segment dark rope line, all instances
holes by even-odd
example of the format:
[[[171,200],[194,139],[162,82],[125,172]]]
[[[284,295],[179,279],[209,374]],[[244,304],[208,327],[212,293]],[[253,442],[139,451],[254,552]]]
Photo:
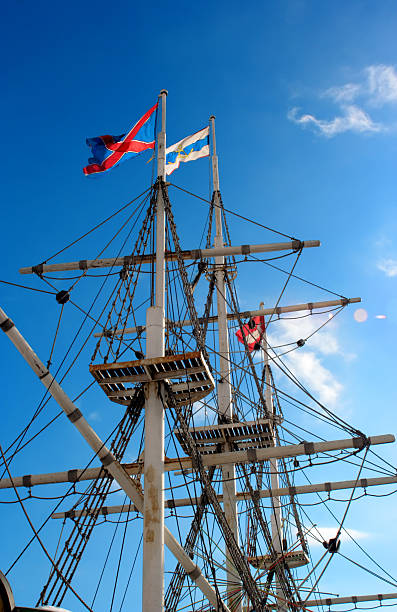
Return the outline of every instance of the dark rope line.
[[[117,521],[108,521],[106,516],[104,522],[96,524],[102,524],[106,522],[112,522],[115,526],[110,544],[108,548],[104,563],[101,572],[100,576],[98,580],[95,592],[92,600],[91,605],[93,608],[94,603],[100,587],[105,569],[106,569],[107,564],[113,545],[118,529],[121,523],[120,516]]]
[[[300,249],[298,253],[295,261],[282,289],[274,307],[273,311],[270,316],[268,321],[267,322],[266,327],[270,324],[279,304],[282,297],[284,293],[291,278],[293,272],[296,266],[297,265],[302,253],[302,249]],[[265,348],[266,354],[267,352]]]
[[[34,288],[18,284],[14,283],[8,281],[0,280],[0,283],[20,288],[22,288],[38,292],[53,295],[55,295],[56,292],[52,292],[43,290],[42,289]]]
[[[397,470],[397,468],[382,457],[374,451],[371,449],[370,448],[370,453],[373,454],[379,459],[383,462],[387,464],[388,466],[392,468],[394,474]]]
[[[64,310],[64,305],[66,304],[62,304],[61,307],[60,313],[59,315],[56,329],[49,357],[46,365],[47,369],[49,369],[52,362],[51,361],[55,347],[56,342],[58,335],[59,330]]]
[[[44,431],[46,429],[56,421],[60,416],[64,414],[63,410],[61,410],[45,425],[35,434],[27,441],[22,445],[18,447],[18,449],[11,455],[11,459],[22,450]],[[71,401],[75,402],[94,385],[96,384],[96,380],[94,380],[82,391]],[[15,439],[13,443],[8,447],[5,452],[7,452],[16,442],[20,436]],[[51,399],[51,395],[47,400],[47,403]],[[10,458],[8,458],[9,464],[10,462]]]
[[[397,586],[397,582],[392,582],[388,580],[376,573],[355,561],[344,555],[338,551],[337,555],[338,554],[345,559],[356,565],[365,571],[372,575],[389,584],[393,586]]]
[[[345,298],[345,296],[330,290],[308,280],[298,276],[292,274],[292,277],[305,283],[310,285],[341,298]],[[268,266],[277,270],[285,274],[289,274],[289,272],[270,263],[266,260],[260,259],[256,257],[252,254],[248,256],[259,262],[261,262]]]
[[[58,576],[71,591],[82,604],[89,612],[93,612],[92,610],[79,595],[71,585],[64,577],[59,570],[55,562],[44,545],[29,516],[20,497],[16,486],[15,485],[1,446],[0,444],[0,452],[9,477],[13,487],[15,493],[19,501],[22,510],[34,534],[34,537],[38,542],[46,556],[52,565],[54,569]]]
[[[227,208],[223,208],[224,211],[229,213],[235,216],[265,229],[282,236],[290,239],[291,240],[297,240],[294,237],[259,223],[254,221]],[[201,197],[183,188],[172,183],[170,183],[170,186],[175,187],[180,190],[206,203],[207,204],[211,204],[211,201]]]
[[[98,224],[90,230],[54,254],[44,260],[42,263],[46,263],[78,242],[93,232],[114,217],[124,210],[133,203],[139,199],[152,189],[150,187],[135,198],[126,204],[104,220]],[[135,214],[135,210],[133,214]]]
[[[382,571],[388,576],[397,584],[397,580],[379,564],[377,562],[359,543],[351,534],[347,529],[343,528],[343,530],[347,535],[356,545],[367,558],[371,561]],[[323,503],[325,507],[334,520],[337,520],[337,518],[327,503]],[[306,479],[309,484],[313,484],[309,478],[305,472],[302,472]],[[313,525],[318,532],[322,540],[322,536],[315,525]],[[317,491],[316,496],[321,500],[320,494]],[[302,508],[302,511],[309,520],[310,520],[306,513]]]
[[[121,603],[119,610],[119,612],[121,612],[124,604],[125,599],[129,586],[132,575],[139,552],[140,548],[142,544],[143,537],[142,533],[138,546],[132,565],[131,569],[125,589]]]
[[[110,612],[114,611],[113,610],[114,599],[115,597],[118,580],[121,564],[124,548],[127,530],[129,522],[128,521],[131,509],[132,503],[130,499],[127,514],[127,518],[125,522],[124,530],[122,540],[119,556],[116,573],[115,575],[114,584],[111,602],[110,608]],[[126,501],[127,496],[125,496],[123,504],[124,505]],[[120,517],[121,520],[121,514]]]
[[[70,491],[74,491],[76,483],[73,483],[63,497],[55,506],[47,517],[43,522],[37,532],[38,534],[41,531],[51,518],[53,513],[59,508],[63,500],[69,495]],[[28,542],[8,569],[5,573],[6,577],[7,576],[35,539],[35,535],[34,534]],[[94,454],[90,460],[86,465],[82,471],[81,476],[82,476],[90,466],[101,449],[99,449],[96,454]],[[122,419],[120,420],[104,442],[103,445],[106,445],[110,438],[115,432],[119,426]],[[64,414],[63,411],[59,414]]]
[[[140,209],[139,213],[128,234],[124,244],[126,243],[138,221],[139,217],[142,213],[145,205],[149,197],[149,193],[142,201],[132,214],[126,220],[112,237],[105,245],[99,253],[95,257],[94,261],[97,261],[99,258],[115,239],[119,236],[122,231],[132,219],[138,209]],[[76,285],[84,278],[88,271],[88,267],[79,278],[76,279],[69,289],[69,293],[73,290]],[[109,273],[105,276],[109,278]],[[113,265],[111,269],[113,269]]]
[[[70,344],[57,370],[53,376],[54,381],[55,380],[71,349],[81,331],[88,316],[100,294],[108,278],[106,277],[100,287],[91,305],[89,310]],[[19,447],[32,424],[42,411],[51,398],[49,394],[50,388],[47,388],[40,403],[29,423],[19,435],[17,439],[20,438],[16,451]],[[60,380],[61,384],[78,358],[84,347],[88,341],[96,326],[95,324],[94,326],[90,331],[80,350],[65,373]],[[104,307],[100,316],[101,317],[111,298],[111,295]],[[14,444],[16,440],[12,443]]]
[[[274,361],[278,368],[295,384],[319,406],[325,411],[331,421],[338,424],[344,431],[348,431],[355,434],[362,435],[359,431],[354,428],[327,408],[313,396],[293,374],[285,364],[281,360],[279,360],[288,371],[290,375],[284,371],[280,364],[276,360],[269,356],[272,361]],[[234,302],[231,305],[224,294],[223,297],[232,311],[238,313],[237,302],[236,298],[231,291],[232,286],[235,292],[236,290],[234,284],[230,282],[230,280],[227,276],[226,279],[229,285],[229,289],[231,297]],[[323,415],[313,408],[293,398],[284,392],[278,389],[279,392],[304,406],[314,413],[323,416]],[[220,354],[213,350],[214,354]],[[242,326],[240,319],[239,321],[240,326]]]

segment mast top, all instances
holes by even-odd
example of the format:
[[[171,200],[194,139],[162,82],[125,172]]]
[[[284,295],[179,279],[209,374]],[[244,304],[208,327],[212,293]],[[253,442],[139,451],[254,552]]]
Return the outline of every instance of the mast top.
[[[216,150],[215,122],[215,115],[210,115],[209,121],[211,125],[212,139],[212,166],[213,188],[214,192],[219,192],[220,188],[219,180],[218,161]],[[217,222],[220,229],[221,227],[221,220],[219,216],[217,216],[218,221]],[[217,208],[217,215],[221,214],[219,208]],[[221,228],[220,231],[221,234]]]
[[[161,100],[161,130],[157,138],[157,176],[164,180],[166,176],[166,102],[166,98],[168,94],[168,90],[162,89],[159,95],[159,104]],[[160,231],[161,236],[164,232],[164,211],[161,212],[162,205],[160,207],[160,216],[162,219],[160,226],[158,226],[157,231]],[[163,252],[165,247],[158,244],[156,249],[160,248],[161,252]]]

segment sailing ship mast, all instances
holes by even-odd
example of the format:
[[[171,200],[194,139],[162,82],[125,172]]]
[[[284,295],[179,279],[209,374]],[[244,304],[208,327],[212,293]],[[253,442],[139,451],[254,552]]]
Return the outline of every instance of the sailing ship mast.
[[[148,382],[146,389],[145,414],[144,479],[146,492],[144,498],[142,610],[162,610],[164,598],[164,406],[161,398],[164,394],[164,384],[160,382]],[[165,266],[164,262],[165,244],[165,211],[163,195],[163,188],[157,189],[156,218],[155,305],[148,308],[146,315],[146,359],[164,357],[165,317]],[[158,136],[157,165],[158,183],[163,184],[165,179],[166,141],[166,89],[160,92],[161,108],[161,131]]]
[[[279,495],[273,495],[271,499],[272,503],[272,511],[270,520],[271,526],[272,543],[277,556],[281,557],[283,553],[283,529],[282,524],[281,501]],[[263,364],[265,375],[265,390],[266,404],[271,415],[275,418],[275,413],[272,395],[272,384],[270,375],[269,352],[269,348],[267,338],[266,326],[265,325],[261,344],[263,359]],[[269,460],[270,480],[271,488],[274,492],[280,488],[279,475],[279,467],[277,458],[272,458]],[[276,579],[276,596],[280,611],[287,609],[283,601],[283,591],[277,576]],[[273,444],[275,447],[277,442],[273,432]],[[264,307],[262,302],[260,309]]]
[[[242,318],[277,314],[358,302],[359,298],[335,300],[266,309],[260,304],[259,309],[241,313],[235,308],[230,282],[230,267],[226,258],[238,254],[261,253],[317,247],[320,242],[291,240],[283,243],[233,246],[225,243],[223,232],[223,208],[220,191],[214,115],[210,119],[212,142],[212,208],[215,220],[214,246],[205,249],[181,251],[172,218],[166,180],[166,90],[162,90],[159,97],[161,110],[161,128],[157,140],[157,178],[154,188],[155,216],[155,253],[84,261],[59,264],[43,264],[20,270],[25,273],[121,266],[152,262],[155,266],[155,285],[154,302],[146,310],[146,355],[136,361],[90,365],[90,371],[111,400],[131,406],[136,396],[135,384],[144,384],[145,433],[143,470],[144,492],[133,477],[142,469],[142,464],[122,464],[100,438],[1,308],[0,325],[30,366],[101,461],[103,469],[76,470],[75,479],[105,478],[104,471],[118,483],[129,499],[128,512],[132,505],[143,517],[142,612],[164,612],[164,545],[170,549],[183,572],[197,587],[213,609],[222,612],[245,612],[242,593],[247,596],[250,610],[277,609],[281,611],[319,605],[319,601],[302,601],[291,580],[289,563],[284,548],[280,497],[334,489],[362,487],[397,482],[397,477],[379,478],[291,487],[281,487],[279,461],[285,458],[347,448],[358,448],[395,441],[393,436],[358,437],[328,442],[306,442],[287,446],[279,445],[275,431],[278,417],[273,404],[272,386],[266,330],[262,337],[265,377],[264,395],[258,386],[263,415],[268,431],[269,443],[239,448],[237,431],[240,426],[251,427],[253,441],[257,439],[259,423],[238,423],[233,403],[228,322],[237,319],[242,330]],[[194,306],[192,288],[184,279],[184,260],[205,259],[215,261],[208,274],[216,290],[217,313],[205,319],[217,322],[219,366],[216,371],[217,421],[210,431],[217,435],[222,431],[222,441],[213,452],[201,451],[197,442],[200,428],[189,427],[188,414],[183,408],[209,393],[215,386]],[[211,505],[225,544],[226,589],[224,599],[194,562],[190,555],[200,524],[204,504]],[[174,328],[192,327],[198,350],[184,355],[165,355],[166,311],[166,261],[177,261],[188,305],[189,319],[171,322]],[[247,560],[240,547],[238,505],[241,500],[252,501],[256,519],[266,540],[268,554]],[[203,490],[201,498],[175,499],[171,506],[164,493],[164,472],[178,470],[182,466],[196,471]],[[165,507],[196,506],[190,549],[181,545],[165,525]],[[188,456],[175,459],[164,459],[165,408],[174,410],[178,425],[176,436]],[[69,471],[62,474],[33,475],[0,480],[0,488],[27,486],[52,482],[65,482],[71,477]],[[261,465],[268,461],[271,488],[253,487],[244,466],[253,462]],[[261,590],[251,572],[249,562],[256,568],[272,568],[268,573],[267,590]],[[270,520],[270,531],[260,511],[258,499],[270,498],[273,510]],[[211,484],[213,473],[219,467],[222,473],[222,493],[217,495]],[[112,329],[113,337],[142,331],[143,327]],[[236,464],[243,470],[244,491],[236,491]],[[166,251],[166,222],[170,225],[175,252]],[[274,577],[276,603],[268,603],[267,598]],[[106,508],[106,514],[126,512],[126,505]],[[84,511],[75,511],[74,517],[85,516]],[[362,601],[371,601],[373,596],[362,596]],[[397,594],[392,593],[381,597],[397,598]],[[95,335],[103,338],[109,329]],[[233,310],[228,312],[227,295]],[[66,513],[59,513],[53,518],[66,517]]]
[[[228,272],[225,263],[225,255],[215,256],[214,272],[217,301],[217,315],[219,351],[219,368],[217,388],[217,407],[220,421],[233,422],[233,409],[231,379],[230,374],[230,357],[228,323],[226,295],[227,288],[225,278]],[[236,494],[236,473],[234,464],[222,465],[222,480],[223,506],[226,519],[230,526],[237,544],[239,541],[239,536]],[[213,189],[212,200],[214,208],[215,222],[215,231],[214,248],[224,248],[224,242],[222,224],[222,211],[219,180],[218,159],[216,151],[215,116],[211,115],[210,121],[212,140],[212,155],[211,160]],[[226,571],[227,599],[230,605],[236,599],[235,594],[241,587],[236,578],[237,571],[226,549]],[[235,612],[242,612],[242,602],[237,602]],[[232,447],[227,441],[224,445],[224,451],[232,451]]]

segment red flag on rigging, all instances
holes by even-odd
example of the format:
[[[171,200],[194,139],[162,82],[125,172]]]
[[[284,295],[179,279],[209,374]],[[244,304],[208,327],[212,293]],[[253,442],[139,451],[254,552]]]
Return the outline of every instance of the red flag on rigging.
[[[261,347],[261,342],[265,329],[265,321],[264,316],[257,316],[250,319],[249,323],[244,325],[242,329],[237,331],[236,335],[239,341],[244,344],[244,340],[243,335],[244,335],[249,351],[259,350]]]

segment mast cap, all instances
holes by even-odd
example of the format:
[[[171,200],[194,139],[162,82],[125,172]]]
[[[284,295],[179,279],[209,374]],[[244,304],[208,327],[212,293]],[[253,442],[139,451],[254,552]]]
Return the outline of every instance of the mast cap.
[[[163,88],[160,92],[160,96],[161,95],[163,94],[168,95],[168,90],[164,89]]]

